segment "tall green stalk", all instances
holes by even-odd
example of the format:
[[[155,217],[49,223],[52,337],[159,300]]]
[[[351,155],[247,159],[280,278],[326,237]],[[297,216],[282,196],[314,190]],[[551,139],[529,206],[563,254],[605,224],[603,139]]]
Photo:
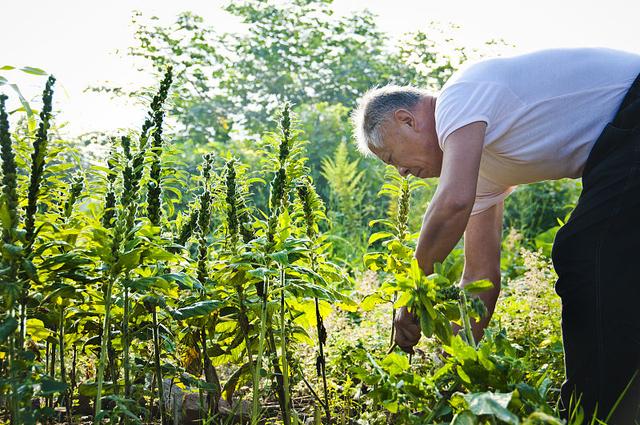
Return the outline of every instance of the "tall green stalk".
[[[286,313],[285,298],[286,280],[284,267],[280,267],[280,272],[280,316],[281,321],[280,325],[281,337],[281,355],[283,384],[283,402],[284,408],[282,413],[283,415],[283,421],[285,425],[289,425],[291,423],[290,402],[289,374],[289,370],[287,354],[287,344],[286,321],[285,317]]]
[[[157,307],[155,304],[152,309],[153,327],[154,358],[156,373],[158,392],[158,400],[161,423],[163,425],[167,424],[164,400],[163,377],[160,359],[160,349],[161,351],[159,340],[159,327],[157,317]]]
[[[100,356],[98,363],[97,378],[97,392],[95,404],[94,424],[100,424],[100,414],[102,410],[102,392],[104,377],[104,372],[107,354],[107,348],[110,330],[111,308],[111,303],[112,291],[114,284],[114,277],[110,274],[109,276],[104,296],[105,308],[105,315],[103,319]]]
[[[162,137],[162,128],[164,116],[163,104],[167,97],[169,88],[172,82],[172,67],[168,67],[157,94],[153,98],[151,106],[151,112],[154,129],[152,137],[152,160],[150,168],[149,182],[147,186],[147,198],[148,202],[147,211],[147,215],[152,224],[156,226],[160,225],[162,210],[161,197],[162,193],[161,182],[161,175],[162,171],[160,158],[161,158],[163,140]]]
[[[18,219],[17,171],[15,159],[15,155],[12,148],[9,123],[5,107],[5,102],[8,96],[0,95],[0,152],[2,160],[2,188],[4,199],[7,206],[9,222],[7,226],[3,226],[2,237],[5,243],[11,243],[13,240],[12,233],[17,225]]]
[[[461,289],[459,300],[459,309],[460,311],[462,324],[464,328],[464,333],[463,335],[467,343],[468,344],[475,348],[476,344],[473,334],[468,311],[467,304],[467,300],[466,293]]]
[[[260,331],[259,336],[258,351],[256,354],[256,365],[253,376],[253,389],[252,394],[253,398],[252,402],[251,425],[258,425],[260,417],[260,374],[262,367],[262,360],[264,352],[266,338],[267,324],[267,303],[263,301],[261,309],[260,322]],[[266,294],[269,289],[269,280],[266,276],[263,281],[263,290]]]
[[[280,123],[282,133],[278,150],[278,161],[279,167],[270,185],[269,214],[267,219],[266,242],[264,248],[264,254],[270,254],[276,244],[275,238],[279,216],[284,206],[287,195],[287,176],[286,167],[291,148],[290,144],[291,140],[291,125],[290,106],[287,102],[283,108]],[[261,331],[259,344],[260,348],[258,354],[254,376],[253,412],[252,421],[257,420],[257,414],[259,398],[259,376],[262,362],[262,358],[265,341],[271,353],[275,355],[272,365],[276,378],[276,383],[279,403],[283,412],[284,425],[290,425],[290,413],[287,401],[288,394],[284,387],[285,383],[283,372],[280,368],[280,362],[277,358],[277,349],[272,327],[270,326],[273,322],[267,308],[269,296],[268,287],[268,278],[264,278],[262,287],[257,287],[258,295],[262,297]],[[273,266],[273,261],[268,261],[267,267]],[[283,365],[287,359],[282,359]]]
[[[129,272],[127,272],[123,284],[123,309],[122,330],[123,352],[124,387],[124,392],[125,398],[129,398],[131,394],[130,366],[129,357],[129,347],[130,343],[129,332],[130,302],[129,279]],[[125,418],[125,424],[127,421]]]
[[[6,96],[0,94],[0,155],[2,159],[2,194],[7,207],[9,223],[3,226],[2,233],[2,241],[7,244],[13,244],[15,231],[18,221],[17,169],[15,158],[11,142],[10,128],[5,107]],[[11,425],[20,423],[20,418],[18,390],[19,382],[16,364],[16,358],[21,347],[16,339],[15,329],[18,325],[15,308],[15,297],[9,297],[5,297],[5,306],[7,313],[5,324],[13,324],[14,330],[8,335],[8,363],[11,386],[11,392],[9,404]],[[9,281],[17,285],[16,292],[21,293],[17,277],[17,265],[15,260],[9,259],[9,270],[8,275]]]
[[[33,249],[33,245],[35,237],[35,221],[37,210],[40,188],[44,171],[45,161],[48,145],[48,133],[52,111],[53,86],[55,82],[55,78],[49,75],[43,94],[43,107],[40,114],[40,122],[38,127],[33,145],[33,151],[31,155],[31,167],[30,180],[27,198],[27,204],[25,208],[25,235],[26,243],[25,252],[27,256],[30,256]],[[26,279],[22,289],[20,304],[20,331],[18,341],[18,346],[23,347],[26,334],[27,307],[29,286]]]
[[[321,208],[321,202],[318,198],[310,178],[307,177],[301,180],[297,186],[297,193],[302,207],[305,225],[306,235],[309,240],[310,258],[311,268],[313,272],[318,273],[316,247],[317,227],[314,215],[314,210]],[[317,374],[322,380],[324,400],[324,409],[328,424],[331,424],[331,417],[328,400],[328,394],[326,374],[326,363],[324,351],[324,346],[326,342],[327,333],[319,307],[319,300],[314,296],[316,320],[316,326],[318,341],[318,354],[316,360],[316,368]]]
[[[143,297],[142,302],[147,312],[152,315],[152,335],[154,351],[153,353],[154,359],[155,380],[157,385],[157,394],[160,417],[162,425],[167,425],[168,421],[167,415],[165,410],[163,380],[163,374],[160,360],[161,356],[161,347],[159,337],[160,328],[157,315],[158,306],[163,307],[167,306],[163,297],[149,294]]]

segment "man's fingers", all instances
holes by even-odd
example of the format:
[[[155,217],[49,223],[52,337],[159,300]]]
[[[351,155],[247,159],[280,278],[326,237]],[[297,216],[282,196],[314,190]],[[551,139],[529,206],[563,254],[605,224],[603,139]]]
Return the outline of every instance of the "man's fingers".
[[[404,346],[398,345],[403,351],[409,354],[414,354],[413,346]]]
[[[394,339],[396,343],[401,349],[407,353],[412,354],[414,353],[413,347],[418,343],[421,335],[421,331],[418,320],[410,313],[406,307],[402,307],[395,318],[394,325],[396,331]]]
[[[410,330],[402,328],[397,328],[394,340],[399,346],[404,347],[411,347],[417,344],[420,338],[420,331],[416,329],[412,329]]]

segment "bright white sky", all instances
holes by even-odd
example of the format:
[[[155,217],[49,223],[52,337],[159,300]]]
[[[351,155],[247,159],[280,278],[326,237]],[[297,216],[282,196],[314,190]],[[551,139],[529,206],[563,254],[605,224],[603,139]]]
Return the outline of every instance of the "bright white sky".
[[[239,23],[220,8],[227,2],[220,0],[113,0],[108,2],[92,0],[31,0],[27,1],[1,0],[0,38],[3,42],[0,58],[0,67],[4,65],[40,67],[58,78],[55,109],[59,110],[58,122],[69,120],[67,130],[70,136],[89,131],[139,127],[145,112],[143,108],[108,99],[104,94],[82,93],[86,86],[108,81],[118,84],[139,85],[150,82],[149,76],[137,71],[125,51],[132,43],[131,11],[137,9],[147,16],[156,15],[165,23],[170,23],[179,11],[190,10],[202,16],[219,31],[236,31]],[[454,35],[457,44],[475,47],[492,38],[499,38],[516,45],[515,53],[550,47],[585,46],[604,46],[640,53],[640,26],[636,23],[640,12],[640,2],[633,0],[535,0],[526,2],[514,0],[395,0],[333,0],[337,14],[344,14],[367,7],[377,14],[380,27],[395,38],[405,32],[425,28],[429,21],[451,22],[462,26]],[[28,99],[37,99],[44,86],[45,79],[12,71],[1,73],[11,81],[18,83]],[[3,87],[3,91],[15,99],[14,94]]]

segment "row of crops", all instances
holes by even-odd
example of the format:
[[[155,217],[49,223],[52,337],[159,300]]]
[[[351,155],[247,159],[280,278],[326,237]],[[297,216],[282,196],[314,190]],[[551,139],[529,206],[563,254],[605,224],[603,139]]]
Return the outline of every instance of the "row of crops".
[[[454,256],[427,278],[413,259],[414,236],[406,226],[412,193],[425,183],[390,174],[379,195],[391,199],[388,216],[374,222],[365,263],[382,281],[364,298],[355,297],[353,276],[332,253],[323,202],[316,193],[305,159],[305,143],[287,103],[281,108],[276,131],[264,135],[258,146],[260,160],[251,168],[227,154],[205,154],[197,176],[184,172],[176,149],[163,137],[164,104],[172,82],[172,68],[168,68],[140,130],[115,137],[105,162],[77,168],[78,151],[50,137],[54,77],[47,80],[38,121],[29,118],[26,131],[10,130],[4,96],[0,96],[0,135],[2,163],[2,256],[0,266],[0,420],[14,424],[55,422],[163,423],[282,423],[397,424],[561,423],[547,401],[554,399],[549,372],[532,367],[532,360],[501,330],[489,330],[480,344],[473,340],[470,322],[485,313],[483,304],[473,295],[491,286],[487,281],[477,282],[460,291],[454,283],[462,270],[460,258]],[[395,347],[375,353],[355,341],[339,354],[328,344],[325,322],[332,315],[354,316],[380,307],[392,311],[406,305],[418,316],[424,335],[441,355],[438,362],[412,359]],[[450,322],[461,324],[463,330],[454,336]],[[187,408],[187,400],[195,401],[195,408]],[[349,343],[350,334],[339,336]]]

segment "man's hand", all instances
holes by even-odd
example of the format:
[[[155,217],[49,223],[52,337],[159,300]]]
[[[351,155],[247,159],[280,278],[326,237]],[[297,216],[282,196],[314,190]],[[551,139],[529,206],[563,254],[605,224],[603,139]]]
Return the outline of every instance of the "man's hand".
[[[404,351],[410,354],[414,352],[413,348],[418,342],[421,336],[421,329],[418,320],[410,313],[406,307],[401,307],[398,311],[394,321],[395,333],[395,337],[394,339],[397,345]]]

